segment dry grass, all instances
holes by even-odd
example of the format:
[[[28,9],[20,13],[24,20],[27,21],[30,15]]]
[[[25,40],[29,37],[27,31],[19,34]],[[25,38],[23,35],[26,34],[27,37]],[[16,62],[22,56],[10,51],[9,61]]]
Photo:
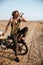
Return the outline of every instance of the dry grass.
[[[13,59],[10,59],[16,56],[15,55],[10,55],[10,57],[11,57],[9,60],[7,57],[8,57],[8,54],[3,52],[0,52],[0,65],[43,65],[43,22],[27,22],[27,23],[24,23],[23,22],[20,25],[21,30],[23,27],[27,26],[28,27],[28,33],[27,33],[27,36],[25,37],[25,41],[26,41],[28,48],[28,53],[25,56],[20,56],[20,55],[18,56],[20,60],[20,62],[19,63],[15,62]],[[2,22],[0,22],[0,30],[5,30],[5,28],[8,22],[4,22],[2,21]],[[6,34],[5,35],[6,36],[10,34],[10,25],[9,28]],[[14,52],[11,49],[8,50],[6,49],[5,52]],[[2,49],[0,48],[0,50]],[[41,62],[42,61],[42,63]],[[3,54],[4,54],[4,55]],[[2,55],[3,55],[3,56]],[[4,57],[3,57],[4,56]]]

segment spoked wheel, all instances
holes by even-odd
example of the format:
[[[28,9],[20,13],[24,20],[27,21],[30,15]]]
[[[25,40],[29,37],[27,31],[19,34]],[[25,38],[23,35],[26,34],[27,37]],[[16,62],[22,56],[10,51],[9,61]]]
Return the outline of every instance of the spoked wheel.
[[[28,50],[28,48],[25,42],[21,43],[19,43],[18,55],[23,55],[27,54]]]

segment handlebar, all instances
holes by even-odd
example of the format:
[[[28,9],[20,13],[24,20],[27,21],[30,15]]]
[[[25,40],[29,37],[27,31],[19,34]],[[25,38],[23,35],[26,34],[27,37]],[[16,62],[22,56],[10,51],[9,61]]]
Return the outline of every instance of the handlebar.
[[[21,17],[25,14],[21,12],[20,14],[20,18]]]

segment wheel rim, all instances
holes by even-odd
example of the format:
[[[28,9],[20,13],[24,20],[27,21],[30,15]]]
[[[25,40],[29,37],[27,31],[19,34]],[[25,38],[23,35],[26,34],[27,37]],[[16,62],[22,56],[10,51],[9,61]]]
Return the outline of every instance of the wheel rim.
[[[27,54],[28,50],[28,48],[26,44],[19,43],[19,49],[18,50],[19,54],[18,52],[19,55],[23,55]]]

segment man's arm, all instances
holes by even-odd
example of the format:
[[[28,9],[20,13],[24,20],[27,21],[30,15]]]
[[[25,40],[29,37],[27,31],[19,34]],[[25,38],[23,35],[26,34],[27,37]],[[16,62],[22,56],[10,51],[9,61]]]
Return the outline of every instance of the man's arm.
[[[6,26],[4,33],[1,35],[4,35],[6,33],[11,22],[11,18],[8,22],[8,24]]]
[[[23,18],[22,19],[23,22],[27,22],[27,20]]]
[[[27,20],[22,17],[19,19],[24,22],[27,22]]]

